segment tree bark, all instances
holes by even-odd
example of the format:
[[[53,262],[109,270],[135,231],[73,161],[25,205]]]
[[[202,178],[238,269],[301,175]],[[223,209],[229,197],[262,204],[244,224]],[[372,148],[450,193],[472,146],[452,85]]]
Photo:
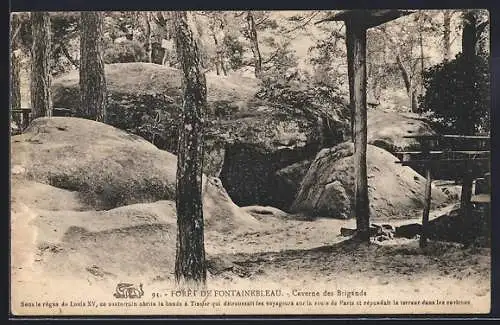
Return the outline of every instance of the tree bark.
[[[368,242],[370,237],[369,230],[369,206],[366,157],[367,145],[367,109],[366,90],[367,86],[366,69],[366,29],[353,23],[348,23],[346,27],[349,51],[348,62],[351,61],[353,75],[352,76],[352,82],[353,88],[351,88],[354,112],[354,123],[355,137],[354,148],[355,194],[355,210],[357,230],[356,238]]]
[[[146,54],[147,62],[151,63],[152,61],[152,48],[151,29],[151,22],[150,15],[149,11],[144,13],[145,24],[145,28],[146,48]]]
[[[87,118],[102,122],[106,122],[107,90],[105,75],[103,56],[103,17],[101,12],[81,12],[81,19],[80,54],[80,85],[81,103],[80,114]]]
[[[446,61],[450,61],[451,45],[450,37],[451,33],[451,24],[452,12],[449,10],[444,10],[443,13],[443,59]]]
[[[19,50],[11,50],[10,63],[10,105],[11,111],[15,109],[21,109],[21,102],[20,79],[20,72],[21,68],[20,56]],[[12,114],[12,117],[18,128],[22,129],[23,123],[21,119],[21,114]]]
[[[419,23],[419,37],[420,57],[420,72],[421,70],[420,77],[420,93],[423,94],[424,92],[423,75],[425,68],[425,58],[424,53],[423,36],[423,32],[422,27]],[[416,108],[417,104],[417,100],[412,99],[414,107]],[[415,112],[413,109],[413,105],[411,110]]]
[[[199,50],[187,20],[187,12],[177,11],[173,13],[175,25],[175,39],[177,54],[183,73],[183,103],[181,111],[183,126],[180,130],[179,135],[176,191],[177,227],[178,227],[175,272],[176,282],[181,283],[204,284],[206,280],[206,272],[204,238],[204,222],[202,204],[202,178],[203,156],[203,116],[207,106],[206,91],[206,79],[201,67]]]
[[[60,43],[62,44],[59,44],[61,50],[64,55],[76,69],[79,69],[79,65],[78,60],[76,60],[72,57],[64,43]]]
[[[488,21],[481,20],[480,12],[477,10],[472,10],[465,13],[463,18],[464,22],[463,32],[462,37],[462,51],[463,55],[469,58],[487,53],[487,50],[483,48],[485,46],[485,42],[482,41],[483,35],[488,25]]]
[[[19,31],[20,25],[19,21],[15,15],[11,15],[10,44],[10,105],[11,109],[20,109],[21,107],[20,75],[21,66],[20,57],[20,52],[18,49],[17,35]],[[18,116],[13,116],[15,121],[20,128],[20,120]]]
[[[258,42],[257,31],[256,33],[256,28],[252,12],[251,11],[247,11],[247,27],[251,44],[251,48],[253,53],[254,58],[255,76],[258,77],[260,76],[262,69],[262,60]]]
[[[212,34],[216,50],[216,56],[215,60],[216,74],[219,75],[220,75],[220,62],[219,57],[218,42],[214,31],[213,34]]]
[[[353,88],[354,90],[354,60],[350,58],[354,58],[354,46],[355,42],[353,38],[353,33],[347,33],[347,21],[346,23],[346,43],[348,62],[347,61],[348,69],[348,80],[350,92],[349,91],[350,99],[350,104],[349,102],[350,110],[351,136],[352,141],[354,144],[354,150],[356,149],[355,140],[355,118],[354,114],[355,110],[355,102]]]
[[[45,116],[52,116],[51,82],[50,65],[51,41],[51,30],[49,12],[33,12],[31,15],[31,25],[33,42],[32,49],[31,72],[31,95],[32,119]]]

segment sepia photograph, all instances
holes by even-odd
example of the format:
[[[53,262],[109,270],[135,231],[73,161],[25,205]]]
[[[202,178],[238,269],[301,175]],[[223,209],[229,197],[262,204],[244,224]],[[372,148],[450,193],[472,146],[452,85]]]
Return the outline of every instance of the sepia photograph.
[[[190,11],[53,11],[11,12],[10,21],[10,309],[12,316],[207,315],[308,315],[489,314],[491,307],[490,19],[488,9],[411,10],[405,9]]]

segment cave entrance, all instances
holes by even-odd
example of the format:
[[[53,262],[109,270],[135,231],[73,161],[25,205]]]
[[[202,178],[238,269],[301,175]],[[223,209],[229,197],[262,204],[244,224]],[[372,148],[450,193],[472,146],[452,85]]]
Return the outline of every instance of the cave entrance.
[[[276,151],[267,150],[254,145],[242,144],[234,144],[227,147],[225,151],[224,163],[220,174],[220,178],[224,187],[234,202],[240,206],[258,205],[271,206],[287,211],[293,202],[296,192],[289,184],[276,174],[279,170],[294,163],[313,157],[317,151],[317,146],[308,146],[293,149],[287,148]]]

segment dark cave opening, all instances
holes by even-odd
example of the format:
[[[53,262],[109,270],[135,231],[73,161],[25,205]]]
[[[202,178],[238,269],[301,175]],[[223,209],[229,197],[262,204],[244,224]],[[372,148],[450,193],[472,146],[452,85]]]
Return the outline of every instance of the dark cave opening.
[[[234,144],[227,147],[225,151],[224,163],[220,174],[220,178],[224,187],[234,202],[240,206],[258,205],[275,207],[285,211],[288,211],[295,197],[295,190],[286,182],[275,173],[285,167],[297,162],[312,158],[316,155],[318,149],[318,145],[310,145],[300,148],[285,148],[272,152],[268,150],[260,148],[254,145],[240,144]]]

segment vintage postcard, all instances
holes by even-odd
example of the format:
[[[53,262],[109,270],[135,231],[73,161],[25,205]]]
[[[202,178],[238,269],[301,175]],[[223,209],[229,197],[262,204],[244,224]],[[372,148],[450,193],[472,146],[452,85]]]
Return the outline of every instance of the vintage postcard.
[[[491,299],[489,12],[485,10],[375,10],[281,11],[217,11],[15,12],[11,14],[10,92],[11,96],[11,210],[10,309],[14,316],[53,315],[206,315],[489,314]]]

